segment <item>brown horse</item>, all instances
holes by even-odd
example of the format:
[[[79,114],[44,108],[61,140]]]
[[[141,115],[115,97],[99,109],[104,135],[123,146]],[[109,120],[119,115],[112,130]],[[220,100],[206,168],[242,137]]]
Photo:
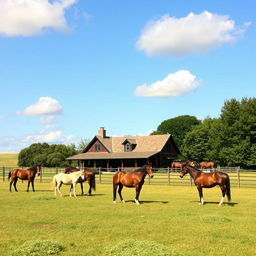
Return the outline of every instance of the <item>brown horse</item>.
[[[118,187],[118,192],[121,200],[123,203],[125,202],[122,196],[121,192],[123,188],[123,186],[128,187],[135,187],[136,192],[135,201],[136,204],[139,204],[139,198],[140,192],[144,183],[145,176],[148,174],[152,179],[153,177],[152,165],[145,165],[144,166],[140,168],[135,170],[135,171],[130,173],[122,171],[118,171],[113,177],[113,202],[116,203],[116,191]]]
[[[178,169],[178,168],[182,169],[183,165],[186,163],[187,163],[192,166],[195,167],[197,167],[198,164],[194,161],[180,160],[176,161],[173,161],[171,164],[171,168],[174,169]]]
[[[204,161],[199,163],[199,167],[203,169],[214,169],[218,166],[217,165],[215,162],[211,161]]]
[[[16,192],[18,192],[16,185],[18,179],[24,180],[28,180],[27,192],[29,192],[29,187],[31,182],[33,191],[35,191],[34,188],[34,181],[36,174],[40,175],[41,170],[41,166],[39,164],[28,169],[22,170],[24,169],[13,169],[13,170],[9,172],[9,179],[11,179],[10,184],[10,191],[11,193],[11,188],[13,183]]]
[[[83,182],[87,181],[89,185],[88,195],[91,196],[92,194],[91,195],[92,188],[95,192],[96,188],[95,176],[94,172],[89,169],[84,169],[84,178],[80,177],[79,176],[78,182],[81,186],[82,195],[84,194],[83,187]],[[79,169],[66,164],[64,173],[70,173],[79,171]],[[72,190],[72,185],[71,188]]]
[[[222,192],[222,198],[219,204],[219,207],[222,203],[226,194],[229,202],[231,200],[230,183],[230,179],[228,174],[222,172],[216,171],[215,171],[211,173],[205,173],[196,168],[191,166],[187,164],[184,164],[181,172],[180,175],[181,178],[188,173],[189,173],[195,184],[198,190],[200,199],[200,204],[202,205],[204,204],[203,193],[202,189],[205,188],[211,188],[217,185],[219,185],[220,188]]]

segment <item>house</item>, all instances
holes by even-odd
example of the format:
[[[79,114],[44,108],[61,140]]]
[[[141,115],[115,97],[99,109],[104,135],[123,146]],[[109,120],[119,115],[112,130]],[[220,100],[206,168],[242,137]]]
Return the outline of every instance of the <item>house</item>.
[[[138,167],[152,162],[153,167],[168,167],[173,160],[176,159],[180,152],[173,139],[172,135],[168,134],[162,135],[136,136],[111,137],[107,136],[104,127],[101,127],[98,132],[98,135],[93,138],[81,154],[75,155],[66,159],[70,162],[76,160],[77,160],[79,166],[90,167],[115,168],[122,167]]]

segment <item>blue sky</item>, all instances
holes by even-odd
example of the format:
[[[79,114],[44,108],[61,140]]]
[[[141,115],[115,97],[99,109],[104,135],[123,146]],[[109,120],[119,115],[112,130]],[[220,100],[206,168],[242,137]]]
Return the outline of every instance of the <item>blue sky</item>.
[[[256,37],[255,0],[217,0],[213,1],[197,0],[184,1],[150,0],[131,1],[63,0],[2,0],[0,7],[0,82],[1,88],[0,113],[0,152],[16,152],[35,142],[62,143],[78,143],[81,138],[91,139],[96,134],[99,127],[105,127],[108,135],[145,135],[156,128],[164,120],[186,114],[200,118],[211,117],[218,117],[225,100],[235,98],[239,100],[243,97],[255,97]]]

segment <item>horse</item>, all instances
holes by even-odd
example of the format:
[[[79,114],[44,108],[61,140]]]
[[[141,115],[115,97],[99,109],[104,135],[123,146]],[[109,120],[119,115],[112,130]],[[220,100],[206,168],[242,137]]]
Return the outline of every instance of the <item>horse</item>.
[[[88,195],[91,196],[92,188],[95,192],[96,188],[95,175],[93,171],[89,169],[84,169],[84,180],[81,176],[78,180],[78,184],[79,182],[81,186],[82,195],[84,194],[83,187],[83,182],[87,181],[89,185]],[[67,165],[66,164],[64,173],[70,173],[74,172],[79,171],[79,169],[71,166],[72,165]]]
[[[173,161],[171,164],[171,168],[174,169],[178,169],[178,168],[182,169],[183,165],[188,162],[189,164],[190,165],[194,167],[196,167],[198,164],[194,161],[179,160],[177,161]]]
[[[34,185],[34,181],[36,174],[40,175],[41,171],[41,167],[40,165],[36,165],[34,166],[24,170],[22,169],[14,169],[9,172],[9,176],[8,177],[10,181],[10,189],[9,187],[10,192],[12,192],[11,188],[13,183],[16,192],[18,192],[16,185],[18,179],[24,180],[28,180],[27,191],[28,193],[29,191],[30,183],[32,184],[32,188],[35,193]]]
[[[83,171],[78,171],[68,174],[66,174],[62,172],[57,174],[53,177],[53,181],[55,188],[55,197],[57,194],[57,190],[62,197],[62,194],[60,190],[61,185],[63,184],[68,185],[72,185],[71,189],[70,190],[70,197],[72,196],[71,193],[72,190],[75,198],[76,196],[76,190],[75,192],[76,184],[77,184],[80,177],[84,179],[84,175]]]
[[[215,162],[211,161],[203,161],[199,163],[199,167],[203,169],[214,169],[218,166],[217,165]]]
[[[145,176],[148,174],[152,179],[153,177],[152,165],[145,165],[144,166],[130,173],[122,171],[119,171],[113,175],[113,203],[116,203],[116,192],[118,187],[118,192],[121,200],[124,204],[125,202],[121,193],[123,186],[128,187],[128,188],[135,187],[136,193],[135,199],[135,203],[139,205],[139,198],[140,192],[144,183]]]
[[[222,205],[225,195],[226,195],[229,202],[231,200],[230,181],[229,174],[218,171],[215,171],[211,173],[205,173],[196,168],[191,166],[187,164],[184,164],[182,168],[182,172],[180,173],[180,177],[183,178],[183,176],[189,173],[191,177],[194,181],[195,186],[196,186],[199,193],[200,203],[202,205],[204,204],[203,193],[202,189],[205,188],[211,188],[217,185],[219,185],[220,188],[222,192],[222,197],[219,206]]]

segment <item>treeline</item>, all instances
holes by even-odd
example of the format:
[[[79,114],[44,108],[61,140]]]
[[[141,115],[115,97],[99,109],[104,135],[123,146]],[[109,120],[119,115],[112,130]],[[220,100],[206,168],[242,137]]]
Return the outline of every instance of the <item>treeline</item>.
[[[202,121],[193,116],[181,116],[164,121],[158,126],[157,130],[152,134],[161,134],[168,133],[172,134],[182,154],[181,158],[194,160],[199,162],[205,160],[210,160],[215,161],[222,166],[240,166],[244,168],[256,168],[256,98],[244,98],[240,101],[233,99],[225,102],[219,118],[207,118]]]
[[[62,167],[67,163],[66,160],[67,157],[77,154],[79,152],[76,148],[74,144],[70,145],[56,144],[50,145],[46,143],[36,143],[34,144],[33,144],[28,147],[21,150],[18,156],[18,165],[21,166],[32,166],[40,164],[41,165],[47,167]]]

